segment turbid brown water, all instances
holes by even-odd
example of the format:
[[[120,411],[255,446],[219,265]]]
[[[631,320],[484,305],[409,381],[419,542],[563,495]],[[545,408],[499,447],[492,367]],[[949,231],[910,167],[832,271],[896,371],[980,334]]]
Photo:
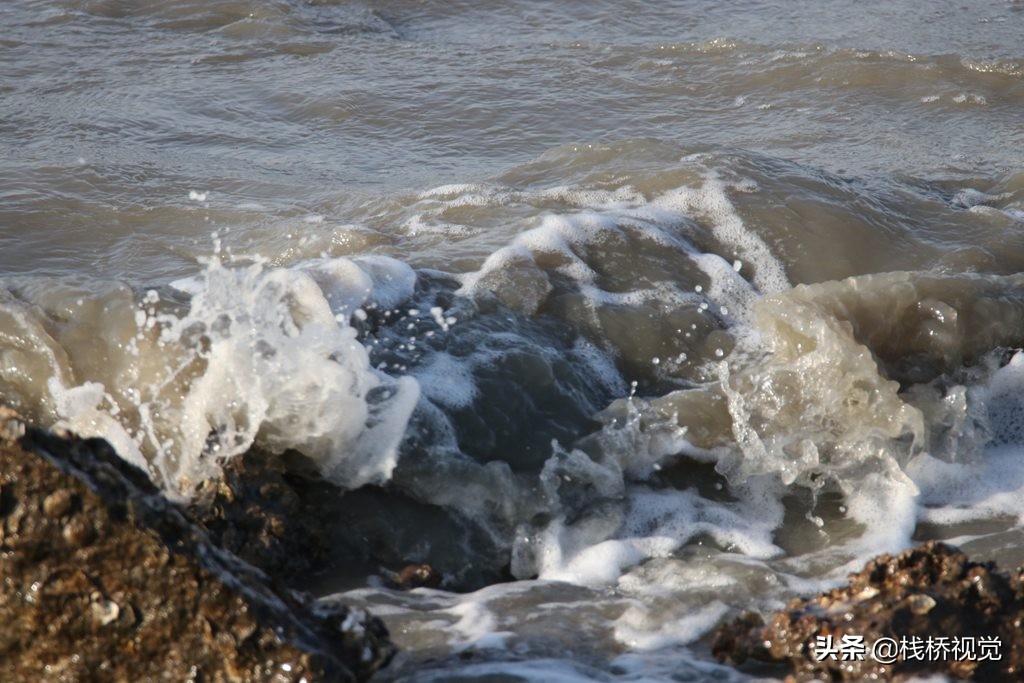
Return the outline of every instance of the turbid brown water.
[[[352,536],[401,563],[428,562],[443,573],[446,588],[475,589],[510,576],[521,580],[466,594],[362,588],[344,595],[386,617],[404,653],[388,676],[417,680],[641,680],[732,675],[709,663],[703,633],[736,609],[771,606],[836,580],[866,557],[926,538],[952,538],[979,556],[1022,562],[1024,373],[1024,148],[1024,7],[1021,3],[391,2],[102,1],[9,2],[0,7],[0,399],[41,421],[105,437],[174,496],[183,496],[249,446],[303,452],[350,494]]]

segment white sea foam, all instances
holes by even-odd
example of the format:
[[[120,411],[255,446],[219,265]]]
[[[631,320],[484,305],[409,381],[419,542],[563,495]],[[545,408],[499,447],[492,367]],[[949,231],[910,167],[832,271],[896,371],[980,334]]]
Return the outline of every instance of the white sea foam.
[[[987,100],[982,94],[963,92],[953,97],[953,101],[958,104],[970,104],[983,106],[988,104]]]
[[[565,206],[540,212],[533,226],[528,226],[504,246],[492,251],[477,270],[458,274],[462,286],[458,293],[467,297],[492,296],[524,314],[533,314],[570,285],[581,295],[583,308],[574,322],[581,324],[609,351],[625,360],[647,364],[660,374],[672,376],[686,363],[697,364],[703,356],[725,357],[733,343],[726,337],[706,337],[707,328],[695,333],[670,322],[675,312],[693,307],[708,315],[711,326],[719,318],[749,322],[754,302],[763,294],[783,291],[789,286],[784,268],[761,237],[744,225],[727,194],[732,188],[738,192],[756,191],[756,183],[742,178],[729,184],[704,166],[706,160],[697,156],[682,163],[696,167],[692,183],[656,193],[650,198],[629,184],[610,191],[562,187],[540,191],[536,197],[521,191],[515,201],[538,202],[556,199]],[[703,253],[691,243],[702,226],[713,234],[724,253]],[[635,285],[628,288],[606,276],[631,260],[636,263]],[[662,273],[663,265],[655,260],[649,277],[644,271],[649,267],[635,255],[652,249],[667,262],[687,264]],[[678,331],[680,336],[667,345],[650,334],[661,326]],[[706,296],[696,296],[689,281],[701,277],[708,279]],[[716,303],[713,314],[707,300]]]
[[[602,680],[603,676],[600,671],[590,670],[584,665],[563,659],[547,658],[524,661],[502,662],[475,662],[462,664],[457,667],[422,672],[397,679],[401,681],[421,681],[425,683],[443,683],[453,680],[455,676],[481,680],[504,680],[521,681],[525,683],[591,683]]]
[[[120,456],[132,464],[145,470],[149,470],[149,464],[136,442],[116,416],[120,411],[116,400],[106,392],[104,385],[94,382],[85,382],[77,386],[67,387],[55,375],[48,380],[47,386],[55,404],[56,413],[63,417],[59,425],[79,434],[89,436],[101,436],[109,442]]]
[[[476,650],[485,649],[505,649],[505,641],[511,634],[507,632],[497,631],[497,621],[493,613],[481,602],[468,600],[455,605],[448,609],[447,613],[457,616],[458,620],[451,627],[454,638],[453,645],[456,651],[472,649]]]
[[[695,215],[707,218],[716,237],[735,251],[727,260],[731,263],[736,258],[752,263],[755,269],[753,281],[762,294],[774,294],[787,290],[790,285],[783,265],[757,233],[747,228],[726,194],[726,184],[714,171],[707,171],[704,182],[700,187],[681,187],[655,200],[656,205],[673,208],[687,215]]]
[[[392,481],[404,494],[478,523],[501,556],[529,590],[584,591],[578,603],[593,609],[606,645],[650,653],[682,651],[734,608],[777,605],[787,595],[832,585],[870,556],[907,547],[922,522],[945,525],[1023,518],[1024,467],[1018,465],[1024,429],[1024,361],[961,372],[964,360],[1015,338],[1015,279],[974,276],[953,279],[899,272],[792,288],[768,238],[739,216],[736,193],[761,192],[757,183],[707,171],[705,157],[692,157],[669,182],[624,184],[613,189],[567,186],[529,190],[471,185],[441,187],[416,197],[405,226],[438,227],[440,234],[488,234],[488,247],[447,273],[425,269],[423,283],[409,264],[382,256],[307,259],[285,268],[213,260],[201,274],[173,283],[186,297],[119,292],[131,302],[116,325],[129,328],[127,374],[92,377],[54,371],[45,398],[62,426],[109,438],[120,453],[180,494],[217,472],[220,462],[254,445],[277,451],[296,447],[343,487]],[[555,601],[531,603],[506,619],[505,604],[523,598],[507,586],[462,597],[423,593],[438,604],[419,626],[450,652],[474,650],[505,658],[530,648],[517,629],[565,607]],[[562,436],[518,463],[511,429],[458,422],[493,397],[495,377],[529,398],[508,412],[536,410],[543,423],[558,400],[596,414],[600,427],[576,441]],[[391,334],[397,350],[377,365],[409,370],[397,379],[370,367],[370,355],[349,323],[353,317],[383,347]],[[947,373],[931,382],[897,379],[887,362],[918,354]],[[403,473],[396,456],[412,411],[418,405],[416,437],[429,442]],[[516,215],[500,231],[472,223],[478,209],[499,206]],[[1001,308],[974,342],[969,305],[977,300]],[[952,202],[979,211],[1010,196],[967,189]],[[570,387],[572,372],[586,378],[562,394],[532,392],[536,385]],[[510,356],[523,361],[524,377],[501,375]],[[377,611],[408,620],[410,611],[390,604]],[[822,509],[828,494],[841,498],[841,514]],[[69,366],[56,350],[43,364]],[[452,297],[449,275],[462,285]]]
[[[677,618],[666,619],[664,614],[652,615],[649,610],[639,606],[631,606],[615,622],[615,638],[629,649],[643,651],[660,649],[672,646],[686,645],[698,639],[715,627],[730,610],[729,606],[720,601],[716,600],[699,609],[686,612]]]
[[[971,388],[967,395],[970,404],[983,412],[987,425],[985,438],[990,441],[980,458],[949,462],[925,453],[907,465],[908,472],[921,489],[921,520],[937,524],[953,524],[982,519],[1009,518],[1024,522],[1024,426],[1024,352],[1017,352],[1006,365],[996,370],[986,381]]]
[[[425,364],[418,366],[412,374],[419,381],[423,395],[438,404],[451,408],[465,408],[470,406],[478,393],[474,382],[471,368],[466,362],[462,362],[445,353],[435,353]]]
[[[131,402],[118,401],[93,381],[75,387],[55,378],[50,384],[61,424],[84,434],[109,438],[126,458],[145,468],[174,494],[187,495],[195,484],[219,471],[219,463],[255,445],[277,452],[294,447],[314,459],[328,477],[346,488],[387,480],[397,461],[397,448],[418,395],[417,381],[408,377],[392,378],[370,368],[368,355],[346,320],[355,307],[369,303],[386,309],[411,296],[416,276],[407,265],[383,256],[320,261],[289,269],[252,265],[233,268],[214,258],[200,275],[174,284],[191,295],[186,313],[157,312],[152,301],[137,318],[138,330],[131,344],[136,356],[134,386],[119,388]]]

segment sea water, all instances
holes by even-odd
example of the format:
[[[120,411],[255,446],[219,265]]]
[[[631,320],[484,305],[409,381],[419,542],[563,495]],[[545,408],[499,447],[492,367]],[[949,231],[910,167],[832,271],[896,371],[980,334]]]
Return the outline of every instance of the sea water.
[[[952,540],[975,557],[1014,566],[1024,560],[1024,275],[1024,4],[794,2],[776,6],[709,3],[554,3],[53,0],[4,4],[0,55],[0,400],[44,424],[104,437],[175,499],[186,500],[227,461],[251,449],[300,452],[347,495],[374,494],[356,527],[396,562],[429,562],[444,575],[443,589],[389,590],[379,575],[351,577],[342,566],[324,598],[368,607],[385,620],[402,652],[381,680],[609,681],[743,679],[709,657],[706,634],[742,609],[772,609],[792,597],[836,584],[870,557],[932,538]]]

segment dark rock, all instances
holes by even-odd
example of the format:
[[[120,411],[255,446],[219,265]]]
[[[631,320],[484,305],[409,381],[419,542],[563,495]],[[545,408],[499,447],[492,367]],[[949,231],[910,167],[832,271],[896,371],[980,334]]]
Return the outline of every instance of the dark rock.
[[[406,585],[393,580],[394,587],[441,586],[450,590],[473,590],[509,578],[502,573],[502,551],[496,547],[490,534],[478,523],[452,510],[414,500],[396,487],[365,486],[353,491],[344,491],[323,478],[314,463],[298,453],[271,454],[254,448],[224,463],[222,477],[204,483],[188,511],[221,546],[285,583],[323,594],[365,585],[368,576],[415,563],[429,565],[432,571],[419,584],[414,576]]]
[[[314,602],[309,596],[274,586],[265,574],[218,547],[178,506],[165,499],[143,473],[120,459],[105,441],[52,434],[26,426],[11,413],[0,408],[0,624],[0,680],[53,680],[344,681],[365,680],[395,652],[380,621],[360,611]]]
[[[309,494],[310,486],[330,487],[333,499],[341,498],[342,492],[314,475],[310,467],[308,477],[296,472],[295,459],[267,453],[254,448],[224,463],[221,478],[203,484],[189,510],[194,519],[204,526],[216,542],[250,564],[291,585],[303,585],[309,576],[344,561],[345,550],[332,540],[337,517],[321,507],[318,498]]]
[[[767,623],[758,615],[749,613],[717,629],[711,649],[720,661],[741,665],[750,660],[787,665],[796,681],[901,680],[932,674],[983,681],[1018,681],[1024,678],[1024,574],[1021,570],[1009,575],[998,571],[992,563],[975,563],[951,546],[932,542],[895,556],[883,555],[869,562],[861,572],[851,575],[849,585],[809,599],[795,599],[784,609],[769,616]],[[865,656],[848,659],[825,657],[814,649],[820,636],[838,646],[845,636],[866,644]],[[897,643],[921,643],[926,647],[921,657],[907,656],[905,647],[900,647],[895,662],[885,663],[871,657],[873,644],[886,637]],[[980,657],[977,647],[974,657],[945,650],[953,643],[980,645],[982,639],[999,638],[998,659]]]

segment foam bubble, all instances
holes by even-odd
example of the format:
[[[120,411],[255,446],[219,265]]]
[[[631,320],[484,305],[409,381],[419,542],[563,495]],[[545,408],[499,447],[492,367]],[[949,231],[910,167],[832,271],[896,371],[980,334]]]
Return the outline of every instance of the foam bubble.
[[[984,106],[987,105],[987,100],[983,95],[964,92],[954,96],[953,101],[958,104],[971,104]]]

